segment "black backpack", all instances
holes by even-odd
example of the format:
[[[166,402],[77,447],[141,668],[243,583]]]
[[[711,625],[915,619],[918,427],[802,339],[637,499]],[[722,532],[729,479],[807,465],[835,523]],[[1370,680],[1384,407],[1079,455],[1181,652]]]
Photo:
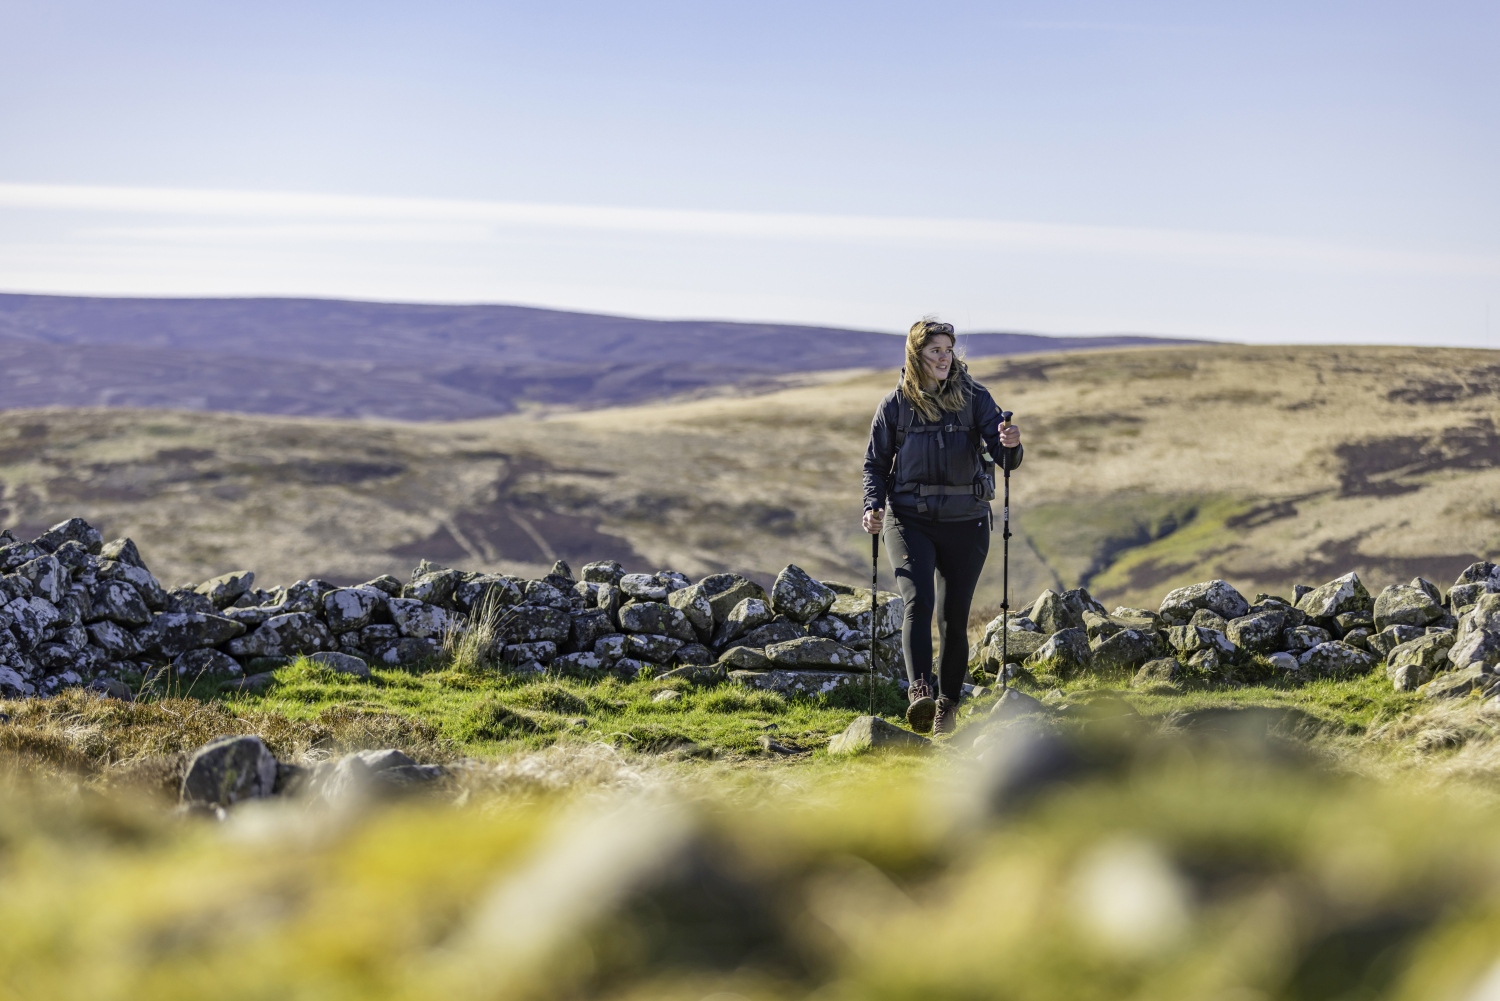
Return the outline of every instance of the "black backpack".
[[[966,432],[980,460],[974,483],[968,486],[958,486],[939,484],[918,484],[918,510],[925,514],[927,510],[926,498],[930,496],[973,496],[987,503],[995,498],[995,460],[989,453],[979,426],[979,395],[971,385],[965,424],[948,424],[916,425],[916,412],[902,392],[897,392],[898,418],[895,433],[896,446],[892,459],[890,492],[894,492],[896,466],[900,452],[908,434],[939,433],[961,430]]]

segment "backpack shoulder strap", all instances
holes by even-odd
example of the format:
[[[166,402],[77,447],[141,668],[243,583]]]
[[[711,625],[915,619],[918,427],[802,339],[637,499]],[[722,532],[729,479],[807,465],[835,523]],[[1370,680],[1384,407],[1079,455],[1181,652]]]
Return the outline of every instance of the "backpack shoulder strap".
[[[897,395],[898,411],[898,418],[895,433],[896,451],[900,449],[904,443],[909,428],[913,421],[913,410],[903,393],[898,391]]]

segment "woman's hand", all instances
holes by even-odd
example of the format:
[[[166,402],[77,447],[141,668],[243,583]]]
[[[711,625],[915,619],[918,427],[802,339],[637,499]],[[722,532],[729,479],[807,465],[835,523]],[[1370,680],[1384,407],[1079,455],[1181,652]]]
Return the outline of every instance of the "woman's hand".
[[[1002,446],[1009,448],[1013,448],[1019,445],[1021,441],[1021,437],[1019,427],[1013,424],[1006,424],[1002,423],[999,427],[999,435]]]
[[[882,530],[884,513],[883,509],[870,509],[865,511],[862,520],[863,530],[872,535],[878,535]]]

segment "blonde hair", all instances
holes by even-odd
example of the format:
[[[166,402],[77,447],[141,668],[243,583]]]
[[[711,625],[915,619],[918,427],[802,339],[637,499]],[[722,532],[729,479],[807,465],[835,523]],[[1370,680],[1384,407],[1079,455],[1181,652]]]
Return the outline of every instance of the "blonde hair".
[[[906,361],[900,388],[901,393],[925,421],[932,422],[938,420],[942,411],[961,412],[968,406],[969,395],[967,365],[956,355],[957,341],[953,326],[930,317],[926,317],[911,325],[906,342]],[[922,389],[921,351],[937,336],[946,336],[954,343],[955,355],[948,376],[937,387],[935,393],[928,393]]]

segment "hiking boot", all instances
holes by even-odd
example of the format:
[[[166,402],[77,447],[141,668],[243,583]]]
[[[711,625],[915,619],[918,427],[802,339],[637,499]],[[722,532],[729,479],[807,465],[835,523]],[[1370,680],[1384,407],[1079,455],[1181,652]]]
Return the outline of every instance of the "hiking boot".
[[[932,728],[934,716],[937,711],[937,702],[933,699],[930,686],[924,680],[913,681],[908,690],[909,704],[905,719],[915,733],[928,733]]]
[[[932,726],[934,735],[945,735],[953,733],[956,728],[958,705],[958,701],[941,695],[936,701],[935,708],[935,716]]]

